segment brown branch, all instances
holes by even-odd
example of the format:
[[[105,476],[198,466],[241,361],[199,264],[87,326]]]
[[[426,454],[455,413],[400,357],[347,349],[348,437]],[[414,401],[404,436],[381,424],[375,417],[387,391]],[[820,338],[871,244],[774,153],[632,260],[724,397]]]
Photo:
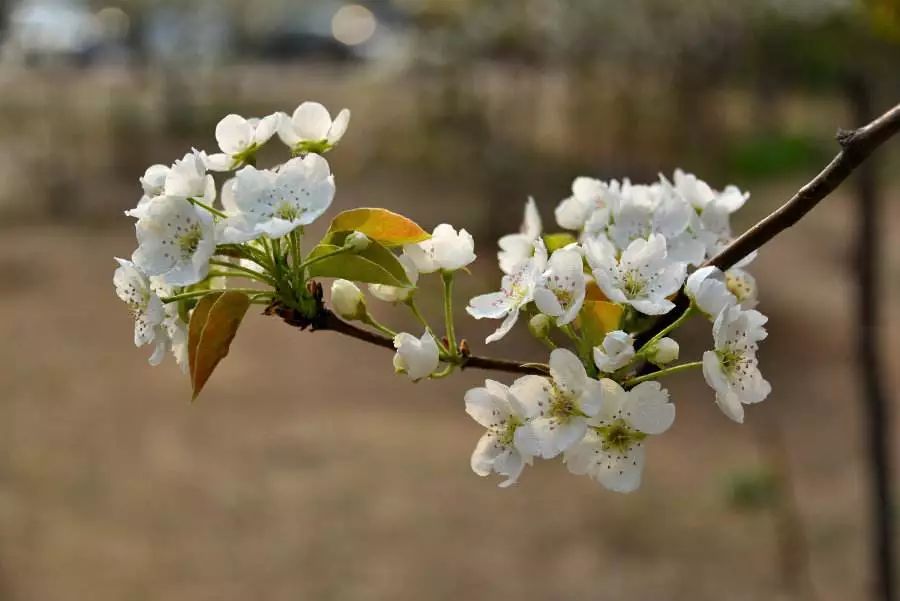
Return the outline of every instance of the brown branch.
[[[726,269],[759,248],[778,234],[796,223],[840,184],[879,146],[900,130],[900,103],[879,118],[858,129],[850,131],[840,130],[836,136],[843,149],[814,179],[804,186],[786,203],[745,232],[706,264]],[[317,315],[312,321],[283,306],[273,306],[266,312],[278,314],[290,325],[304,329],[334,331],[388,349],[394,349],[393,341],[389,338],[342,320],[321,304]],[[545,374],[539,368],[524,362],[469,355],[462,363],[462,368],[472,368],[523,374]],[[642,337],[648,339],[678,317],[681,311],[677,308],[661,319],[656,327]],[[682,308],[688,305],[682,291],[677,304]]]
[[[366,329],[341,319],[327,308],[322,307],[314,321],[306,320],[290,309],[283,307],[274,307],[272,311],[281,317],[290,325],[304,329],[308,327],[313,331],[332,331],[381,347],[394,350],[393,340],[386,336]],[[517,361],[478,356],[467,356],[462,360],[461,369],[471,368],[511,373],[546,375],[544,371],[534,365],[524,361]]]
[[[703,266],[716,266],[724,271],[771,240],[777,235],[795,224],[833,191],[878,147],[900,131],[900,103],[875,120],[855,130],[838,130],[836,137],[842,149],[822,171],[779,208],[750,228],[714,257],[707,261]],[[688,300],[682,290],[675,300],[677,307],[661,318],[653,328],[639,337],[638,343],[645,342],[674,321],[688,306]]]
[[[705,264],[727,269],[769,241],[781,232],[795,224],[822,200],[839,186],[876,148],[900,131],[900,103],[878,118],[859,129],[849,131],[839,130],[836,137],[842,149],[835,157],[814,179],[804,186],[787,202],[736,239],[721,252]]]

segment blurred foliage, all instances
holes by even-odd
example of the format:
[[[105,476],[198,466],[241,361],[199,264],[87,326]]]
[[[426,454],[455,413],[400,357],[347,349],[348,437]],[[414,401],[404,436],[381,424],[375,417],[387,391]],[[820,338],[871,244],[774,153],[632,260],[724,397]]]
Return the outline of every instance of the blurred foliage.
[[[724,166],[729,179],[742,180],[767,178],[788,175],[797,172],[809,172],[826,163],[835,152],[834,148],[829,149],[821,140],[804,135],[785,134],[777,133],[753,135],[735,140],[726,150]]]
[[[725,492],[728,505],[735,509],[752,511],[772,508],[778,504],[781,493],[778,478],[773,470],[763,467],[737,470],[728,475],[725,484]]]

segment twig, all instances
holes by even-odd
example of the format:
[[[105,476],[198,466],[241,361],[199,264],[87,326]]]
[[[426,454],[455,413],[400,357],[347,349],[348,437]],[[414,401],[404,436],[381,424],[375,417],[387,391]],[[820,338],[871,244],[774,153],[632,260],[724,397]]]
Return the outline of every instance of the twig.
[[[755,250],[798,221],[842,182],[879,146],[900,130],[900,103],[879,118],[860,128],[852,131],[839,130],[837,138],[843,149],[814,179],[804,186],[785,204],[752,227],[705,264],[726,269]],[[283,307],[273,307],[270,312],[278,314],[289,324],[304,329],[334,331],[384,348],[393,349],[393,341],[389,338],[343,321],[323,306],[314,320],[308,320]],[[525,362],[477,356],[464,357],[462,367],[525,374],[544,374]],[[688,304],[682,291],[677,300],[679,307],[670,312],[649,332],[642,336],[646,341],[664,329],[682,314]]]
[[[786,203],[752,227],[726,247],[723,251],[708,261],[705,265],[714,265],[722,269],[727,269],[797,222],[834,190],[877,148],[900,130],[900,103],[878,118],[857,130],[839,130],[836,137],[842,149],[836,156],[814,179],[804,186]]]
[[[878,147],[900,131],[900,105],[899,103],[875,120],[855,130],[838,130],[836,137],[842,149],[822,171],[779,208],[750,228],[714,257],[707,261],[703,266],[714,266],[726,270],[788,228],[795,224],[833,191]],[[655,326],[639,337],[638,343],[644,342],[670,325],[690,303],[682,290],[675,300],[677,307],[661,318]]]
[[[303,318],[287,307],[276,307],[271,310],[280,316],[290,325],[304,329],[308,328],[312,331],[333,331],[381,347],[394,350],[393,340],[389,337],[373,332],[341,319],[332,312],[326,308],[321,308],[315,320],[310,321]],[[523,374],[546,375],[546,371],[533,363],[477,356],[468,356],[460,359],[462,369],[471,368]]]

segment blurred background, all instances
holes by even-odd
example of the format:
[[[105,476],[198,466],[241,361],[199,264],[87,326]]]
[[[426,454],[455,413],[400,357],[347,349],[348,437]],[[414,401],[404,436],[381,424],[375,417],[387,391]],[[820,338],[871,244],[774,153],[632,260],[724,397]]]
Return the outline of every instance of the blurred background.
[[[349,132],[329,158],[338,183],[335,209],[379,205],[407,214],[428,229],[445,220],[474,232],[482,259],[459,287],[459,302],[496,286],[495,240],[518,227],[526,195],[535,195],[550,231],[553,209],[577,175],[652,180],[680,165],[720,188],[731,182],[753,194],[734,225],[739,232],[786,200],[836,153],[835,130],[860,125],[900,100],[900,4],[895,0],[516,0],[378,0],[356,4],[335,0],[0,0],[0,409],[0,601],[95,600],[382,599],[851,600],[875,598],[866,424],[857,349],[860,328],[856,261],[861,193],[881,229],[878,331],[893,424],[898,417],[900,322],[900,144],[895,140],[876,155],[866,181],[851,179],[802,222],[766,246],[753,266],[771,328],[761,359],[775,392],[739,426],[723,418],[698,373],[669,380],[679,414],[673,429],[650,446],[644,486],[629,496],[616,495],[550,461],[539,464],[511,491],[471,474],[468,460],[481,429],[463,413],[463,392],[491,374],[473,372],[416,386],[392,374],[390,353],[329,333],[301,334],[273,318],[249,316],[229,355],[196,405],[189,404],[189,383],[171,361],[154,370],[132,345],[131,319],[112,289],[113,256],[129,256],[134,246],[132,221],[121,214],[141,196],[137,179],[150,163],[170,163],[193,146],[214,151],[213,127],[224,114],[263,115],[311,99],[354,112]],[[539,360],[543,351],[521,330],[490,353]],[[698,323],[683,332],[683,356],[692,358],[708,346],[708,327]],[[457,325],[479,353],[489,326],[461,315]],[[373,313],[397,328],[410,325],[405,314],[372,300]],[[891,438],[888,455],[896,459],[900,443]],[[436,319],[437,298],[423,301]]]

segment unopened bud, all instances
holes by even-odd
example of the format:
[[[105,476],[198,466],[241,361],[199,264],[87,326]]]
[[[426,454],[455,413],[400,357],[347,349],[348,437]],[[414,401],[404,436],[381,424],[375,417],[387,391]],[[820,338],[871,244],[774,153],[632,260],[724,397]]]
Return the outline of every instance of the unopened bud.
[[[550,317],[542,313],[534,316],[529,320],[528,326],[529,330],[534,337],[538,339],[543,339],[548,337],[552,325],[552,321]]]
[[[360,252],[366,249],[370,244],[371,240],[364,234],[358,231],[354,231],[345,237],[345,245],[352,247],[356,252]]]
[[[653,347],[647,355],[648,360],[655,365],[665,365],[677,360],[679,356],[679,346],[677,342],[670,338],[666,337],[658,341]]]
[[[331,303],[334,310],[340,317],[349,320],[359,320],[365,315],[366,311],[365,305],[362,293],[358,287],[353,283],[347,280],[342,279],[338,279],[333,282],[331,290]]]

